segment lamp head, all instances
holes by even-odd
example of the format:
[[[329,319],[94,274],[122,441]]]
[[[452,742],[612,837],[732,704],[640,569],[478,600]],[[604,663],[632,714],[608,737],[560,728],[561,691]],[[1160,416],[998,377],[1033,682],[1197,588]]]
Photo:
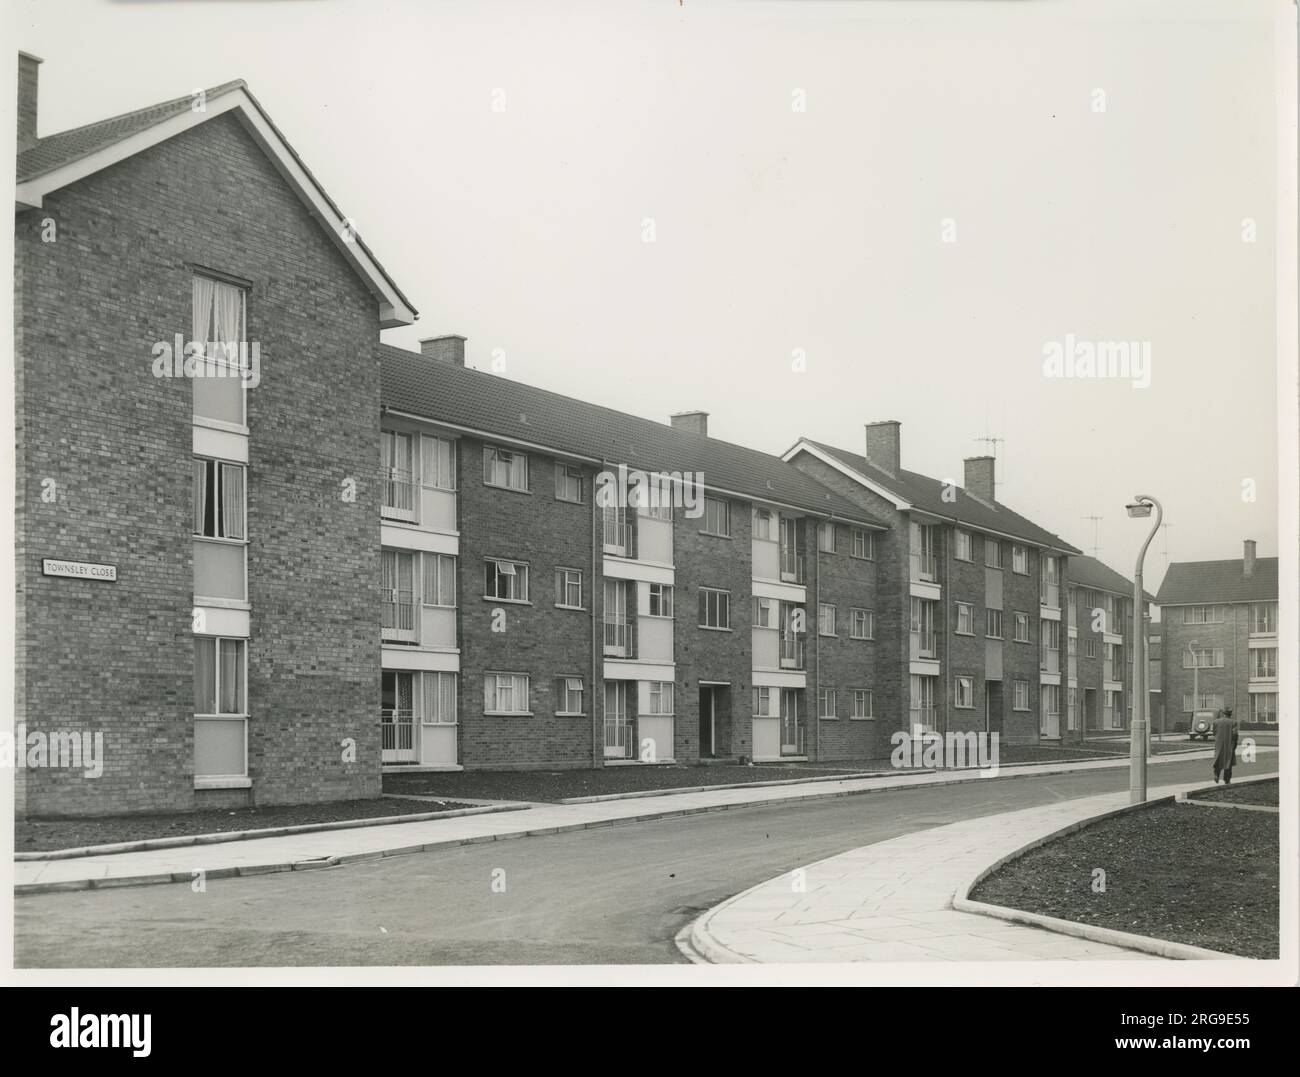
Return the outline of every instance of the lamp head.
[[[1130,518],[1146,518],[1151,515],[1152,505],[1148,502],[1136,501],[1125,505],[1127,513]]]

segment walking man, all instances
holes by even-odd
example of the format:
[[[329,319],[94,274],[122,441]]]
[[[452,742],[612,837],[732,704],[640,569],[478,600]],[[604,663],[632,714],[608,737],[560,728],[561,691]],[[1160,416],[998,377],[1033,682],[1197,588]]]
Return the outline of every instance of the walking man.
[[[1233,719],[1231,706],[1225,706],[1214,723],[1215,754],[1213,764],[1215,783],[1219,782],[1221,772],[1225,785],[1230,784],[1235,756],[1238,743],[1238,729]]]

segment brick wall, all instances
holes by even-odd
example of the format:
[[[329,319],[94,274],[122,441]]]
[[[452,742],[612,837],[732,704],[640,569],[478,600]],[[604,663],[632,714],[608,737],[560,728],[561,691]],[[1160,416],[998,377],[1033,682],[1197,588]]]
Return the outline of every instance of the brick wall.
[[[94,781],[68,770],[28,771],[17,808],[33,814],[185,809],[204,802],[193,790],[193,735],[191,383],[152,376],[152,345],[191,331],[191,266],[223,270],[249,280],[248,329],[261,348],[262,385],[250,391],[249,578],[252,613],[249,670],[249,792],[208,795],[217,802],[287,802],[378,795],[378,505],[374,474],[378,430],[377,305],[320,228],[232,116],[223,116],[50,195],[43,208],[15,216],[19,360],[18,465],[19,714],[33,728],[72,728],[105,734],[105,775]],[[116,563],[119,582],[96,584],[41,576],[41,557]],[[342,502],[339,485],[347,477],[359,478],[355,503]],[[344,765],[340,740],[357,740],[358,763]],[[41,242],[46,218],[57,223],[57,242]]]

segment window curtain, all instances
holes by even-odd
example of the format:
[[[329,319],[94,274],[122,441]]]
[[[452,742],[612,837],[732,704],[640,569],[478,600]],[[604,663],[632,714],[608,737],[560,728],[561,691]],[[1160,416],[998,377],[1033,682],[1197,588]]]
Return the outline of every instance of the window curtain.
[[[244,681],[243,642],[236,640],[220,640],[221,669],[220,678],[221,700],[220,714],[242,714],[244,710]]]
[[[202,345],[206,354],[208,346],[213,339],[212,333],[214,309],[216,301],[217,283],[205,277],[195,276],[193,282],[192,329],[191,337],[192,341]]]
[[[440,565],[438,599],[440,605],[451,607],[456,605],[455,583],[456,575],[456,558],[449,555],[439,555]]]
[[[216,713],[216,663],[215,659],[216,639],[195,639],[195,674],[194,678],[195,696],[195,714],[209,714]]]
[[[515,454],[510,459],[510,486],[517,489],[527,489],[527,474],[526,469],[527,457],[521,454]]]
[[[205,509],[207,502],[208,480],[208,462],[201,460],[193,460],[193,469],[194,486],[193,495],[193,530],[195,535],[205,535]]]
[[[222,537],[241,540],[245,538],[245,529],[244,488],[245,470],[241,465],[221,464],[221,475]]]
[[[219,283],[214,283],[215,291],[213,310],[216,341],[228,347],[224,354],[231,365],[236,365],[242,358],[237,346],[243,342],[243,291],[235,286]]]
[[[401,716],[412,715],[412,700],[413,695],[412,686],[413,677],[409,674],[399,674],[396,679],[396,698],[397,708]]]

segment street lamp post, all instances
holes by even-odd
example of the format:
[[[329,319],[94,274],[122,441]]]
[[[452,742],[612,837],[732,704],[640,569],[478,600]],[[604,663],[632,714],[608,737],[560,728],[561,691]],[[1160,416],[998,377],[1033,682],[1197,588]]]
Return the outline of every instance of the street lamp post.
[[[1192,658],[1193,680],[1193,704],[1192,711],[1194,719],[1196,710],[1199,708],[1199,660],[1196,648],[1200,645],[1198,640],[1189,641],[1188,648]]]
[[[1146,640],[1142,628],[1143,564],[1148,547],[1160,527],[1163,511],[1159,501],[1148,495],[1137,495],[1132,503],[1125,506],[1128,516],[1135,518],[1148,518],[1153,507],[1156,512],[1155,523],[1142,546],[1136,561],[1134,587],[1133,634],[1135,647],[1134,660],[1133,690],[1135,695],[1130,743],[1130,804],[1145,803],[1147,790],[1148,728],[1149,724],[1145,669]]]

